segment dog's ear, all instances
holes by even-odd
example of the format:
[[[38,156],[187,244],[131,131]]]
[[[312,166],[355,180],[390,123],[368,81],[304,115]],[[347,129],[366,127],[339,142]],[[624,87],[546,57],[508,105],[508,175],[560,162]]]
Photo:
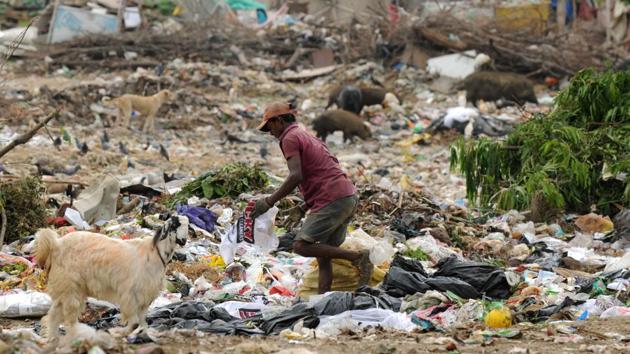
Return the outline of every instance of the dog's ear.
[[[163,221],[165,221],[171,218],[171,213],[169,212],[165,212],[167,213],[161,214],[159,215],[159,219]]]

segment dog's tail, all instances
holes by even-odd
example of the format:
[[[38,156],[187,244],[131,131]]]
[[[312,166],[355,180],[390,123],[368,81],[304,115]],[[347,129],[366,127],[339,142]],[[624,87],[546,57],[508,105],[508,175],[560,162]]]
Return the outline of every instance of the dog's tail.
[[[37,264],[47,272],[49,271],[51,264],[51,259],[53,255],[59,247],[58,234],[54,231],[50,229],[42,229],[36,233],[35,252],[35,257]]]

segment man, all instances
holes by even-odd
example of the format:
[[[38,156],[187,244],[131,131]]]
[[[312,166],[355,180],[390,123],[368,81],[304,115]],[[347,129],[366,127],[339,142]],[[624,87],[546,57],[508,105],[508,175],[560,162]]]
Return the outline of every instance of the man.
[[[369,252],[365,250],[358,252],[338,248],[345,241],[345,233],[358,204],[358,200],[355,187],[341,169],[338,161],[329,151],[325,144],[298,126],[295,119],[296,111],[289,103],[272,103],[265,110],[263,118],[257,129],[268,132],[279,140],[280,147],[287,162],[289,170],[289,175],[278,189],[271,195],[257,200],[252,215],[253,219],[264,213],[298,186],[305,200],[303,211],[309,210],[309,214],[293,243],[293,249],[297,254],[307,257],[316,257],[319,268],[319,294],[330,291],[333,279],[332,259],[343,259],[351,261],[359,270],[359,286],[367,285],[372,275],[373,265],[369,259]]]

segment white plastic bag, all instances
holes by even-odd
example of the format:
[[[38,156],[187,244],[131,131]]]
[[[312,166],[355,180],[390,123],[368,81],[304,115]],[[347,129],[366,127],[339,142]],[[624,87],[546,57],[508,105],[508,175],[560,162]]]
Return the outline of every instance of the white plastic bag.
[[[604,273],[615,272],[619,270],[628,269],[630,269],[630,251],[627,251],[624,255],[623,257],[618,258],[614,259],[614,258],[608,262],[604,270]]]
[[[445,258],[451,255],[455,255],[461,258],[461,255],[456,252],[445,245],[441,245],[436,241],[434,237],[427,232],[423,235],[407,240],[407,246],[411,249],[415,249],[420,248],[430,257],[433,262],[437,262],[443,258]]]
[[[277,207],[273,207],[264,214],[255,219],[253,230],[246,230],[246,224],[245,215],[241,216],[228,232],[221,235],[221,243],[219,247],[220,254],[226,264],[233,262],[238,245],[243,242],[252,243],[258,251],[265,254],[278,248],[279,240],[274,231],[274,226],[275,218],[279,210]]]
[[[260,311],[270,306],[260,303],[256,303],[236,301],[228,301],[213,306],[216,308],[222,308],[226,310],[230,315],[243,319],[249,318],[257,314],[262,313]]]
[[[406,314],[384,309],[377,309],[356,310],[350,310],[334,316],[324,317],[320,318],[320,323],[316,330],[317,337],[330,337],[335,336],[347,329],[354,330],[369,326],[380,326],[390,329],[409,332],[418,327],[412,323],[410,317]]]
[[[358,251],[366,249],[370,251],[370,260],[374,265],[378,266],[387,261],[391,260],[396,251],[389,239],[385,238],[378,240],[372,237],[363,230],[359,228],[349,233],[349,237],[344,242],[341,247],[352,250]]]
[[[611,308],[610,308],[603,312],[600,317],[602,318],[621,317],[630,317],[630,307],[616,306]]]
[[[0,317],[8,318],[31,317],[40,317],[46,315],[52,304],[52,300],[46,293],[31,291],[26,292],[20,291],[13,293],[7,294],[0,296]]]

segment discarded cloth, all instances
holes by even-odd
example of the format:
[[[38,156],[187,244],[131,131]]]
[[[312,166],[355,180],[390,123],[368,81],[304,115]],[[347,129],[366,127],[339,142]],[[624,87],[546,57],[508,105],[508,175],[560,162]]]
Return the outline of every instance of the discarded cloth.
[[[177,213],[181,215],[187,216],[190,222],[196,226],[201,228],[209,232],[213,232],[218,218],[216,214],[206,208],[195,206],[181,205],[177,205]]]

